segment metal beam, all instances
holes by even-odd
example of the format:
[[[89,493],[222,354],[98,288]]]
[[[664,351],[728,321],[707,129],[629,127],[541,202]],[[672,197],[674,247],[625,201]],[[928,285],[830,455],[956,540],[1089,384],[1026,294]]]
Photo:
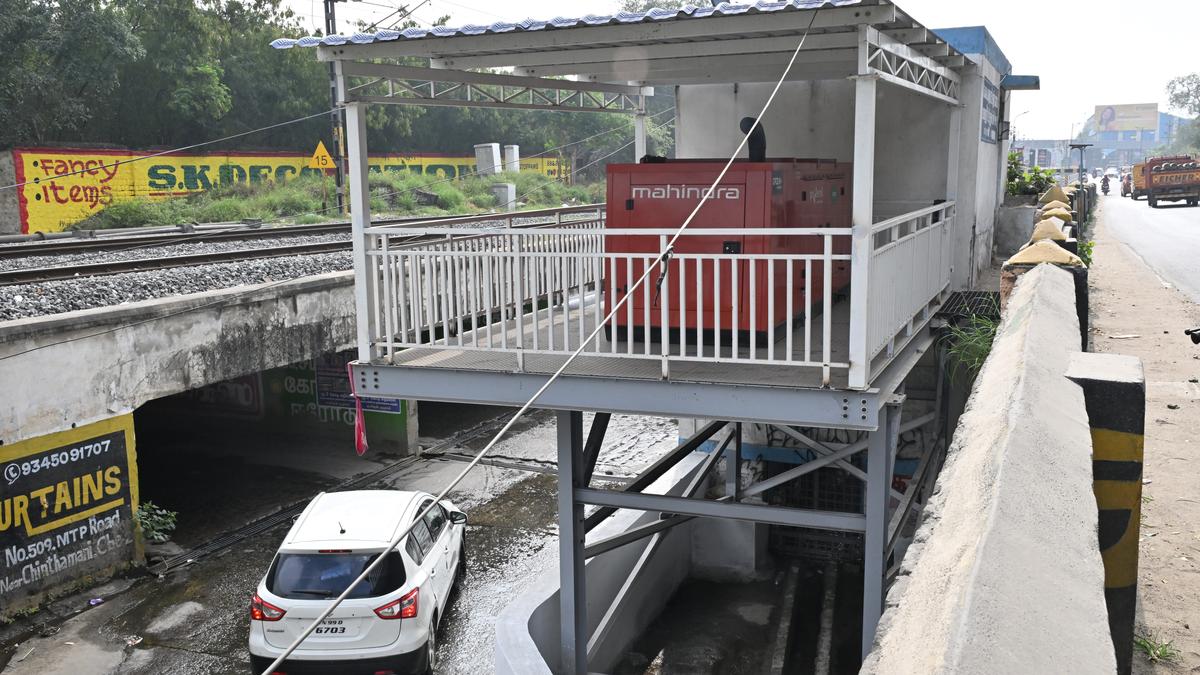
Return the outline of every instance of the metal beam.
[[[589,558],[657,533],[664,530],[692,519],[692,516],[671,516],[629,530],[620,534],[586,545],[584,551],[584,556]],[[720,448],[709,454],[683,491],[681,496],[691,498],[704,483],[733,437],[729,435]]]
[[[874,389],[850,392],[833,389],[797,388],[702,382],[608,378],[566,374],[539,398],[539,406],[548,409],[582,410],[673,417],[699,418],[814,427],[827,427],[866,430],[875,428],[879,415],[879,392]],[[547,381],[547,374],[423,367],[354,364],[353,368],[360,395],[490,405],[520,406]],[[864,400],[865,413],[851,416],[843,408],[843,399]]]
[[[548,110],[574,112],[636,114],[640,111],[633,108],[624,108],[582,107],[559,105],[487,101],[471,101],[456,99],[446,99],[394,96],[373,96],[360,95],[351,97],[353,101],[364,103],[390,105],[407,105],[441,107],[486,108],[531,110]]]
[[[647,488],[685,457],[690,454],[729,423],[722,421],[713,421],[700,430],[690,438],[662,456],[623,488],[624,491],[639,492]],[[602,509],[592,512],[585,520],[585,529],[589,531],[610,515],[615,509]]]
[[[743,81],[759,69],[764,70],[763,79],[774,80],[778,78],[778,73],[791,57],[790,53],[746,54],[719,56],[696,56],[653,60],[646,62],[631,61],[555,64],[525,68],[521,71],[537,78],[575,74],[596,76],[602,79],[638,81],[655,78],[661,74],[682,71],[722,69],[739,72]],[[815,51],[802,51],[796,58],[796,65],[821,64],[846,64],[854,62],[856,48],[846,48]]]
[[[586,675],[588,630],[584,548],[583,507],[576,494],[582,485],[581,465],[577,460],[582,447],[582,412],[566,411],[557,414],[558,458],[558,489],[560,598],[560,628],[561,668],[569,675]]]
[[[318,50],[318,58],[323,61],[330,60],[393,58],[404,56],[418,56],[447,59],[468,55],[513,53],[514,61],[492,65],[519,65],[519,55],[530,51],[661,43],[670,41],[691,40],[704,41],[731,35],[747,38],[760,34],[778,35],[792,32],[798,38],[812,22],[813,29],[842,28],[859,24],[884,24],[895,21],[897,12],[893,4],[820,9],[813,18],[813,10],[712,17],[701,20],[683,20],[535,31],[514,31],[509,33],[474,36],[429,37],[409,40],[403,39],[359,45],[322,46]]]
[[[698,42],[679,42],[628,46],[563,49],[559,50],[473,56],[460,56],[432,60],[431,67],[463,69],[509,66],[531,67],[583,63],[623,62],[653,63],[659,59],[687,57],[744,54],[758,54],[764,57],[778,53],[789,57],[799,41],[795,36],[742,39],[727,39]],[[856,37],[854,33],[811,34],[805,41],[804,51],[856,47]]]
[[[610,413],[599,412],[594,415],[592,424],[582,454],[582,481],[584,485],[589,485],[592,478],[598,457],[611,417]]]
[[[753,522],[841,531],[860,532],[865,530],[865,518],[860,514],[802,509],[741,503],[730,503],[709,500],[585,488],[576,491],[576,499],[585,504],[713,518],[723,518]]]
[[[343,76],[377,77],[395,80],[416,80],[430,82],[448,82],[575,91],[612,93],[637,96],[644,93],[641,87],[608,83],[581,83],[573,80],[549,79],[533,76],[524,76],[407,66],[391,64],[350,61],[342,63]]]
[[[761,64],[755,68],[729,68],[717,67],[710,69],[691,69],[675,71],[660,71],[630,81],[647,86],[671,86],[687,84],[714,84],[766,82],[773,82],[778,78],[786,63],[785,59],[778,62],[769,62]],[[854,74],[853,62],[841,63],[802,64],[795,66],[789,73],[785,81],[843,80]],[[596,77],[598,81],[604,78]]]
[[[805,463],[747,487],[741,492],[744,497],[754,496],[807,474],[857,453],[865,449],[859,444],[854,444],[830,454]]]
[[[925,28],[919,27],[920,28],[897,29],[888,29],[881,31],[898,42],[906,44],[919,43],[925,43],[937,41],[938,39],[932,32]]]
[[[735,442],[733,447],[726,451],[726,495],[736,502],[740,499],[740,474],[743,440],[743,423],[736,422],[734,434]]]

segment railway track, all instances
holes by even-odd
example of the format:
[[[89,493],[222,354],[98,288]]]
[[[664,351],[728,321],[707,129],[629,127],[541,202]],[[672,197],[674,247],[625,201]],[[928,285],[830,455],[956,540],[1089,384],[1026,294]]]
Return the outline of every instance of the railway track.
[[[67,266],[26,268],[0,272],[0,286],[110,275],[144,271],[231,262],[244,260],[319,254],[352,250],[352,241],[342,241],[268,247],[183,255],[108,261]]]
[[[351,230],[349,220],[327,223],[273,227],[263,227],[231,224],[228,229],[186,232],[173,232],[67,240],[56,240],[4,245],[0,246],[0,260],[39,256],[62,255],[119,250],[187,243],[199,243],[264,239],[311,235],[334,234]],[[454,216],[433,216],[429,217],[410,217],[375,220],[372,225],[387,225],[444,220]]]
[[[20,268],[0,271],[0,287],[15,285],[206,265],[239,261],[344,252],[352,250],[352,241],[342,240],[228,250],[195,252],[175,255],[87,261],[73,264]],[[49,255],[118,252],[176,244],[203,243],[319,235],[349,231],[350,223],[342,222],[256,229],[234,226],[228,230],[212,230],[201,233],[182,233],[176,232],[63,242],[53,241],[0,246],[0,260]],[[407,217],[372,221],[372,226],[395,225],[448,221],[450,226],[462,221],[510,220],[515,216],[525,219],[545,219],[539,222],[522,224],[517,227],[546,227],[561,222],[562,209],[547,209],[513,214],[466,216]],[[417,236],[407,243],[414,245],[439,237]],[[576,212],[594,208],[589,205],[570,210]]]

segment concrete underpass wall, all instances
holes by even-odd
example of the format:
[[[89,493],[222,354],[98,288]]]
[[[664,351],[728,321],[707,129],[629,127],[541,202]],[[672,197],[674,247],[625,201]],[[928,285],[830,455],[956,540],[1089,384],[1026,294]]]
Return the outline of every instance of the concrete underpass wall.
[[[863,667],[863,673],[1112,673],[1116,668],[1104,596],[1104,573],[1097,537],[1097,507],[1092,488],[1091,442],[1082,389],[1064,377],[1070,356],[1080,345],[1073,284],[1070,273],[1044,264],[1020,278],[987,361],[977,379],[921,525],[888,597],[873,649]]]
[[[5,384],[9,404],[0,409],[0,440],[4,445],[126,413],[153,399],[347,349],[355,341],[353,278],[350,272],[339,272],[285,282],[229,289],[182,297],[158,299],[119,306],[6,322],[0,326],[0,380]]]
[[[586,565],[586,583],[589,641],[589,670],[606,673],[614,667],[637,637],[653,622],[682,582],[688,577],[691,566],[692,526],[698,521],[691,521],[672,528],[658,536],[645,538],[589,559]],[[557,570],[536,581],[532,589],[509,604],[498,618],[496,628],[496,672],[500,675],[547,675],[560,670],[559,580]],[[680,495],[707,456],[695,451],[647,488],[646,493]],[[594,542],[658,519],[658,513],[620,510],[589,533],[588,540]]]
[[[15,189],[0,190],[0,235],[17,234],[21,233],[20,210],[18,199],[19,191]],[[17,183],[12,151],[2,151],[0,155],[0,185],[12,185]]]

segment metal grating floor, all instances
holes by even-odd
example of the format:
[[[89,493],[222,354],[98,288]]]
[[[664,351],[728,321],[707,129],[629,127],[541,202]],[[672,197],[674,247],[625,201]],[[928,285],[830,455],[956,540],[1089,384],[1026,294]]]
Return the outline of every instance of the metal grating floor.
[[[998,320],[1000,313],[999,293],[992,291],[958,291],[952,293],[936,315],[956,324],[961,320],[976,315]]]

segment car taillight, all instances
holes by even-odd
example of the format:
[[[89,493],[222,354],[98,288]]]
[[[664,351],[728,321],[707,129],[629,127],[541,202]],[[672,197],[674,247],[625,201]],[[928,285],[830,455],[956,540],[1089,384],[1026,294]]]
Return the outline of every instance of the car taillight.
[[[251,616],[251,620],[264,621],[278,621],[285,615],[285,611],[265,601],[256,593],[252,597],[250,610]]]
[[[414,589],[399,599],[374,610],[379,617],[384,619],[415,618],[418,613],[418,607],[419,589]]]

